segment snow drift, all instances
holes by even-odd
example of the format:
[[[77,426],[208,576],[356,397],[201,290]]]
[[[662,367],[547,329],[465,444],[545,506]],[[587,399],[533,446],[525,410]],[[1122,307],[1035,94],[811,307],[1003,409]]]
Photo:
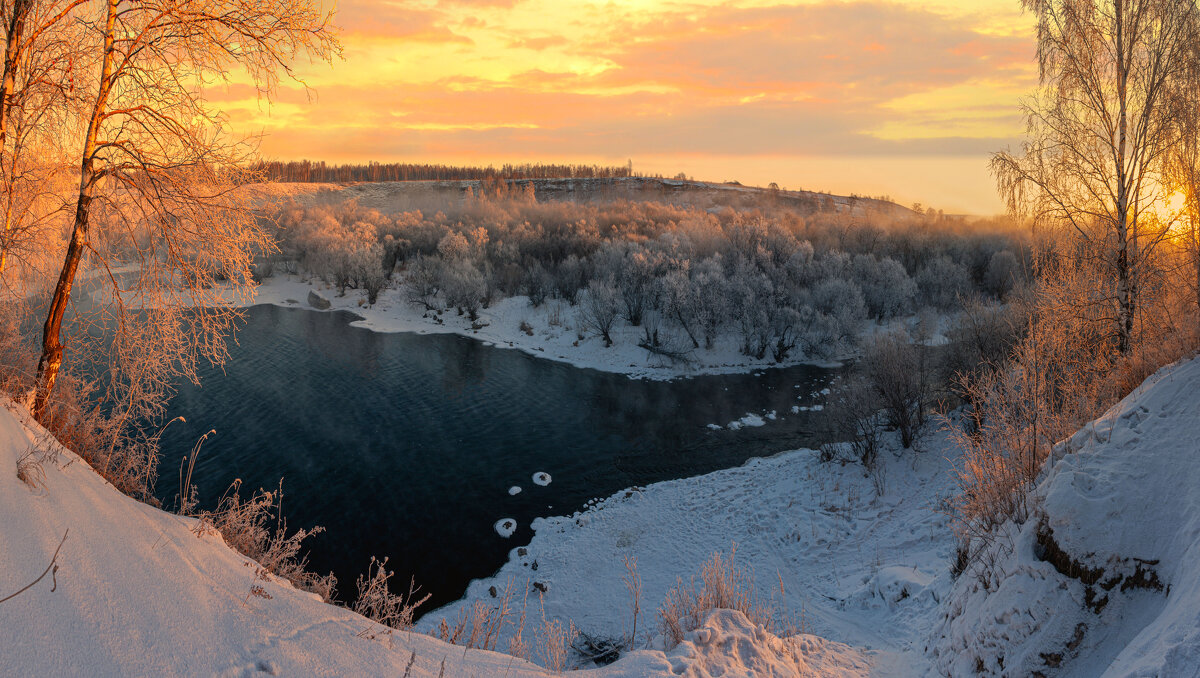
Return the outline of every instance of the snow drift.
[[[943,621],[933,632],[930,653],[939,670],[947,675],[1048,676],[1200,676],[1200,441],[1200,358],[1164,367],[1097,420],[1057,446],[1033,495],[1033,517],[1022,525],[1008,525],[1007,533],[988,549],[983,562],[960,577],[947,604]]]

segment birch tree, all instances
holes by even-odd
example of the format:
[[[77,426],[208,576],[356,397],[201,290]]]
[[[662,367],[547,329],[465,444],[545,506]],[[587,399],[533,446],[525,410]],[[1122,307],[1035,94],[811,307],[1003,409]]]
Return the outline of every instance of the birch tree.
[[[306,0],[93,0],[79,16],[96,48],[96,67],[84,83],[93,90],[83,117],[78,189],[69,241],[44,326],[32,414],[44,423],[47,405],[64,361],[63,321],[81,260],[87,253],[98,267],[109,270],[114,251],[138,265],[131,284],[122,282],[108,270],[106,290],[115,314],[114,353],[127,365],[143,360],[139,355],[157,351],[167,356],[156,373],[144,375],[150,384],[123,384],[125,393],[167,388],[172,376],[194,377],[199,359],[220,363],[226,356],[224,338],[237,314],[213,286],[226,279],[236,292],[250,287],[252,254],[273,247],[268,233],[258,224],[237,186],[251,178],[238,171],[253,156],[253,141],[234,138],[227,132],[223,114],[205,99],[206,86],[228,80],[236,70],[263,96],[271,96],[282,78],[295,78],[291,64],[299,56],[328,60],[340,50],[326,14]],[[159,328],[154,334],[133,330],[134,326]]]
[[[75,68],[82,58],[78,44],[79,30],[72,20],[74,12],[89,0],[11,0],[0,5],[0,27],[4,32],[3,66],[0,75],[0,187],[2,191],[0,237],[0,276],[9,287],[13,278],[3,278],[14,256],[29,264],[45,247],[44,237],[50,222],[62,209],[60,180],[65,173],[65,155],[70,147],[66,134],[68,107],[74,88]]]
[[[1176,240],[1184,257],[1195,296],[1197,319],[1200,320],[1200,43],[1193,47],[1193,55],[1187,77],[1181,85],[1173,90],[1171,104],[1172,116],[1178,132],[1178,139],[1172,146],[1168,158],[1168,188],[1183,199],[1175,230]]]
[[[1162,199],[1163,163],[1177,135],[1169,108],[1160,104],[1185,75],[1195,54],[1197,8],[1194,0],[1021,0],[1022,7],[1037,17],[1037,51],[1041,88],[1024,106],[1028,136],[1019,152],[995,154],[991,165],[1011,209],[1042,224],[1065,224],[1086,246],[1086,250],[1111,283],[1110,304],[1115,348],[1121,354],[1129,354],[1138,302],[1139,272],[1164,234],[1151,229],[1143,217]]]

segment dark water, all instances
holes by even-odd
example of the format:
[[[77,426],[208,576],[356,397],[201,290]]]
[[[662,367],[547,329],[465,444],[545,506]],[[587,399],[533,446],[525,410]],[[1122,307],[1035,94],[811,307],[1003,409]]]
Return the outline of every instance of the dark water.
[[[355,576],[365,571],[371,556],[388,556],[398,584],[412,577],[433,597],[424,611],[461,597],[469,580],[494,573],[511,549],[529,542],[533,517],[574,513],[591,498],[607,496],[621,489],[737,465],[750,458],[821,441],[821,414],[790,414],[791,405],[807,403],[838,372],[806,366],[766,371],[761,374],[702,377],[665,382],[643,381],[540,359],[453,335],[382,334],[349,326],[353,315],[258,305],[250,310],[224,371],[208,370],[200,388],[185,384],[172,402],[168,416],[184,415],[188,423],[173,423],[164,434],[158,493],[168,507],[177,504],[179,462],[203,432],[216,429],[203,448],[194,472],[202,506],[211,507],[236,477],[248,488],[274,488],[283,477],[283,510],[290,529],[323,525],[328,531],[308,540],[313,570],[337,574],[341,598],[353,597]],[[705,426],[775,409],[781,418],[763,427],[712,431]],[[516,518],[520,527],[510,539],[501,538],[492,527],[502,517]],[[552,484],[539,488],[530,478],[538,470],[550,473]],[[513,484],[524,488],[516,497],[507,493]]]

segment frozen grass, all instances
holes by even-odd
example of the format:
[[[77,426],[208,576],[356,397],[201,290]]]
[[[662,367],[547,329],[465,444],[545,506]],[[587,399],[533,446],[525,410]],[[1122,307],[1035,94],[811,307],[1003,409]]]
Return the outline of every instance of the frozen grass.
[[[367,576],[360,576],[356,582],[357,597],[353,606],[355,612],[376,622],[398,630],[406,630],[412,628],[415,610],[427,601],[432,594],[427,594],[419,599],[416,598],[418,590],[415,580],[411,580],[407,593],[400,595],[393,594],[389,589],[388,581],[395,574],[386,568],[388,558],[380,560],[372,557]]]
[[[761,626],[768,631],[773,630],[773,609],[761,606],[755,596],[754,580],[750,573],[736,564],[736,548],[732,548],[728,556],[716,552],[701,568],[699,581],[693,576],[686,583],[681,579],[670,589],[658,614],[661,624],[661,630],[669,642],[669,647],[673,647],[684,640],[685,634],[700,627],[711,611],[718,609],[727,609],[741,612],[753,623]]]
[[[493,606],[477,600],[471,606],[463,608],[455,621],[449,623],[444,619],[432,635],[452,645],[460,645],[470,649],[495,650],[500,633],[512,611],[510,606],[515,592],[513,581],[511,579]]]
[[[332,600],[337,581],[332,574],[321,576],[307,570],[307,558],[300,555],[302,543],[307,537],[320,533],[324,528],[318,526],[310,530],[301,529],[289,535],[279,510],[282,497],[282,481],[276,491],[257,490],[246,499],[240,497],[241,479],[232,484],[220,501],[216,510],[200,512],[195,530],[199,532],[211,528],[220,533],[228,546],[259,563],[266,571],[289,581],[299,589],[315,593],[327,602]]]

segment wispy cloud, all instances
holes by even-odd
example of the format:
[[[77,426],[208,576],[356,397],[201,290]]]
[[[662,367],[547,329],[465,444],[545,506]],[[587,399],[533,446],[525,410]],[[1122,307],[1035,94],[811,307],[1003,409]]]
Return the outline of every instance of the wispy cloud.
[[[992,3],[928,5],[876,2],[749,3],[736,5],[618,0],[565,2],[541,0],[372,2],[345,0],[336,21],[345,28],[347,60],[331,69],[313,67],[304,75],[320,96],[310,104],[300,90],[281,93],[284,114],[267,116],[256,104],[231,107],[232,122],[269,132],[265,151],[278,157],[322,157],[333,160],[486,156],[569,160],[681,154],[740,157],[795,155],[897,156],[910,155],[980,156],[1011,142],[1020,131],[1015,99],[1033,84],[1032,38],[1012,12],[998,12]],[[242,95],[231,90],[230,103]]]

